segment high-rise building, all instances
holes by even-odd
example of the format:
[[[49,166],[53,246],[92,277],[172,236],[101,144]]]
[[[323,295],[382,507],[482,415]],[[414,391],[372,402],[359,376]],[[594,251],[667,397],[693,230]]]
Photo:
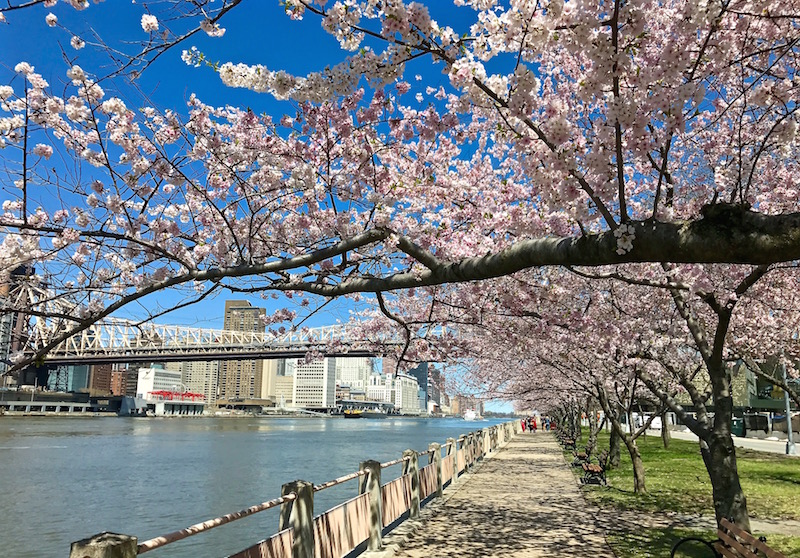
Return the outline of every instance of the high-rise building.
[[[393,402],[394,393],[391,373],[378,374],[373,372],[370,377],[366,392],[366,397],[368,401],[378,401],[390,403]]]
[[[216,404],[217,394],[217,388],[219,381],[220,361],[192,361],[188,362],[168,363],[164,366],[169,370],[179,371],[181,374],[181,382],[186,390],[193,393],[200,393],[204,395],[206,404],[210,406]]]
[[[111,395],[111,382],[112,364],[97,364],[91,366],[89,385],[89,393],[93,396],[104,396]]]
[[[222,361],[219,370],[218,398],[227,400],[238,399],[249,399],[261,397],[263,360],[232,360]],[[248,301],[234,300],[225,301],[224,330],[232,331],[264,333],[266,329],[263,319],[266,313],[265,309],[252,306]]]
[[[422,410],[419,404],[419,386],[415,377],[402,373],[395,374],[371,374],[367,388],[367,401],[379,401],[393,404],[396,409],[405,414],[419,414]]]
[[[89,384],[90,365],[68,365],[66,366],[60,366],[49,374],[47,385],[48,390],[53,391],[75,392],[86,391]]]
[[[138,377],[138,369],[124,366],[119,366],[112,369],[111,376],[111,394],[117,396],[128,396],[132,397],[136,395],[137,391]]]
[[[374,364],[373,359],[366,357],[338,357],[335,359],[336,375],[336,380],[339,385],[345,385],[354,390],[364,391],[369,383],[369,378],[374,370]]]
[[[415,367],[409,370],[406,374],[415,378],[419,386],[419,390],[418,394],[419,400],[419,408],[423,410],[427,411],[429,395],[428,389],[429,377],[429,366],[427,362],[422,362]]]
[[[428,372],[428,399],[437,406],[441,406],[442,403],[443,383],[441,372],[437,367],[430,365]]]
[[[428,409],[420,406],[420,387],[415,377],[407,374],[399,373],[394,379],[394,398],[393,402],[396,408],[403,414],[417,414]]]
[[[292,364],[294,380],[293,385],[293,407],[316,408],[333,407],[335,403],[335,358],[325,358],[307,363],[303,360],[287,360],[287,367]]]
[[[383,357],[382,362],[381,373],[384,375],[390,374],[392,375],[397,372],[398,360],[392,357]]]
[[[137,396],[141,398],[149,398],[152,392],[161,391],[182,392],[181,383],[181,372],[177,370],[169,370],[159,367],[152,367],[150,368],[140,368],[138,372],[137,391]]]

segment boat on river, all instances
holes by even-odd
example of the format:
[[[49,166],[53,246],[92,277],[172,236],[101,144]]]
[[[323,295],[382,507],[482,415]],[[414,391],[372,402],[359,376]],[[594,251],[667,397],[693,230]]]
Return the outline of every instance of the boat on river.
[[[381,409],[345,409],[343,412],[343,416],[346,418],[370,418],[374,419],[376,418],[380,419],[385,418],[389,415],[387,412]]]
[[[382,410],[374,409],[376,410],[366,410],[362,412],[362,418],[371,418],[375,419],[376,418],[381,419],[385,418],[389,415],[386,411]]]
[[[477,413],[474,409],[469,409],[465,411],[463,418],[467,421],[476,421],[483,420],[483,417]]]

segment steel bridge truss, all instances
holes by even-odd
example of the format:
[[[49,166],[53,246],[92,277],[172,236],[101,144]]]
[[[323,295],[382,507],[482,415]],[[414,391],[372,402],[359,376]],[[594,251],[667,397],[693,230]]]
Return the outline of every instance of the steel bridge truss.
[[[179,361],[192,360],[220,360],[240,358],[281,358],[301,356],[311,351],[320,351],[330,355],[332,348],[339,353],[355,356],[376,354],[367,343],[350,338],[351,327],[339,325],[289,330],[282,334],[232,331],[146,323],[138,324],[122,320],[100,322],[68,339],[49,351],[43,361],[48,364],[95,364],[113,362]]]

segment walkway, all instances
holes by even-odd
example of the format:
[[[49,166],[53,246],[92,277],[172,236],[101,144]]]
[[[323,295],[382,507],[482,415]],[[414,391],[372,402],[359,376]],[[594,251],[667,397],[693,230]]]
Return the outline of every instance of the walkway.
[[[519,434],[494,456],[486,460],[445,493],[445,501],[402,542],[398,550],[381,553],[399,558],[424,558],[449,556],[463,558],[505,557],[526,558],[552,557],[613,558],[614,554],[606,543],[597,510],[589,507],[581,495],[575,478],[563,458],[561,450],[551,435]]]

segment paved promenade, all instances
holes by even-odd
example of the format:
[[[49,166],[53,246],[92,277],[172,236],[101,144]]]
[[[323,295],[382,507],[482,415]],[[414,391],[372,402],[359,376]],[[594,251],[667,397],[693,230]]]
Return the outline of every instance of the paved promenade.
[[[561,450],[550,434],[517,434],[504,448],[478,466],[475,472],[462,477],[445,495],[445,502],[439,506],[396,548],[380,554],[400,558],[424,558],[450,556],[464,558],[504,557],[529,558],[550,557],[611,558],[615,557],[606,543],[603,530],[598,523],[597,510],[588,506],[581,495],[575,478],[563,458]]]

